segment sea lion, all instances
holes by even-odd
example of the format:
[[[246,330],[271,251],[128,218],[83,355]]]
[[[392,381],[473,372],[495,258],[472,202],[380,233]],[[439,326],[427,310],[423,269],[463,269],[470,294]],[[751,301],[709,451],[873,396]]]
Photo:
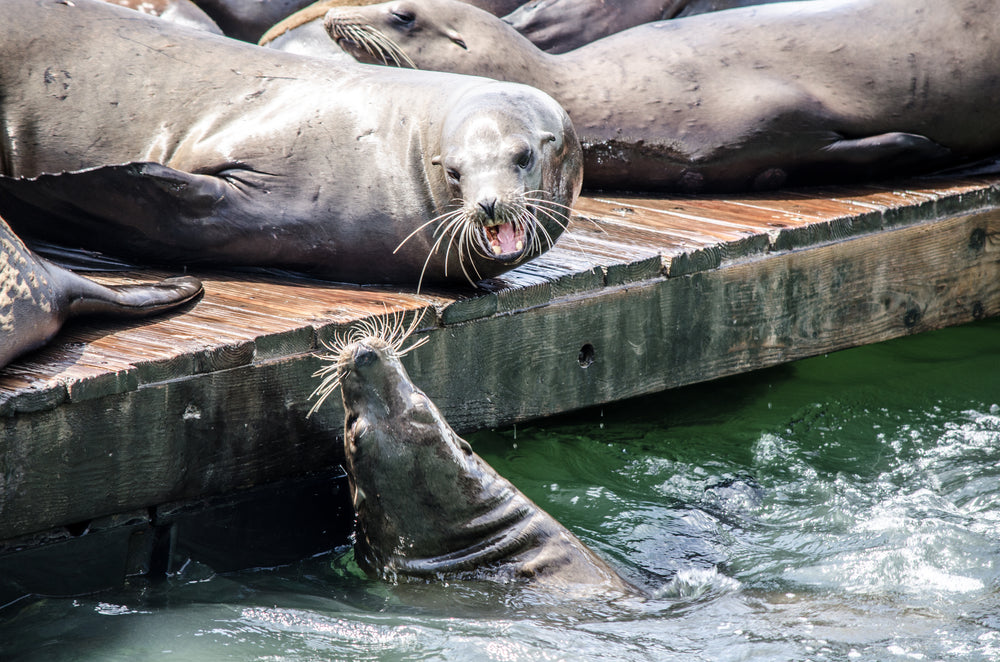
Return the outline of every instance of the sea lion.
[[[362,328],[334,341],[330,366],[317,373],[326,375],[316,394],[320,396],[317,407],[339,384],[345,413],[344,444],[349,485],[356,514],[355,559],[371,575],[394,580],[412,578],[427,580],[460,579],[501,582],[530,582],[563,589],[602,590],[634,595],[639,592],[570,532],[501,476],[453,431],[432,401],[411,381],[399,358],[411,348],[401,349],[406,335],[398,323],[393,334]]]
[[[208,31],[217,34],[223,34],[218,25],[191,0],[103,0],[108,3],[136,10],[146,14],[158,17],[176,24]]]
[[[28,249],[0,217],[0,369],[18,356],[48,342],[69,318],[82,315],[101,314],[122,317],[138,317],[156,314],[189,302],[202,292],[200,280],[187,276],[168,279],[149,285],[105,286],[54,264]]]
[[[364,34],[378,31],[419,67],[479,75],[531,84],[552,94],[569,112],[585,150],[585,183],[588,187],[649,190],[718,191],[774,188],[784,184],[879,177],[939,167],[996,153],[1000,141],[1000,21],[984,20],[1000,11],[1000,0],[814,0],[761,5],[641,25],[560,55],[546,54],[501,20],[454,0],[403,0],[360,8],[329,10],[325,23],[334,40],[361,61],[376,62],[363,46]]]
[[[0,7],[0,175],[0,210],[14,229],[143,261],[285,268],[356,283],[407,283],[474,280],[496,275],[546,250],[564,228],[582,178],[580,146],[567,115],[552,98],[532,88],[478,78],[335,63],[277,52],[209,34],[177,28],[166,22],[92,0],[5,0]]]
[[[645,23],[770,2],[781,2],[790,0],[532,0],[505,16],[504,20],[540,48],[551,53],[563,53],[606,36]]]
[[[258,45],[271,47],[288,52],[324,57],[336,57],[345,55],[341,49],[332,47],[321,21],[330,8],[345,6],[361,6],[378,2],[383,0],[319,0],[288,16],[268,29],[258,40]],[[497,16],[503,16],[519,6],[522,0],[461,0],[467,3],[485,10]]]

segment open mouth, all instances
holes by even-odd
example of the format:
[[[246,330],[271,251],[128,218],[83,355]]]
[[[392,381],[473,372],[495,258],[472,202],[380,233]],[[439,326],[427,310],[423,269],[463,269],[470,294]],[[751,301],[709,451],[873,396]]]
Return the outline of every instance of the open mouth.
[[[505,262],[515,261],[523,256],[527,242],[526,230],[524,225],[508,222],[490,226],[483,226],[483,235],[487,249],[487,255],[493,259]]]

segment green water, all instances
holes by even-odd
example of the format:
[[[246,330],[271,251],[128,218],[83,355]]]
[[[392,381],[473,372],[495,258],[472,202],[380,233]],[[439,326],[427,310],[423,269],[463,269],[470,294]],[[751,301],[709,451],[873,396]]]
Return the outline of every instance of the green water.
[[[799,362],[785,367],[574,414],[516,429],[481,433],[469,439],[484,458],[634,581],[654,594],[649,600],[560,600],[529,590],[469,584],[390,586],[365,579],[356,569],[348,549],[282,568],[217,576],[198,566],[166,581],[86,598],[27,601],[0,612],[0,660],[524,660],[1000,660],[1000,319]]]

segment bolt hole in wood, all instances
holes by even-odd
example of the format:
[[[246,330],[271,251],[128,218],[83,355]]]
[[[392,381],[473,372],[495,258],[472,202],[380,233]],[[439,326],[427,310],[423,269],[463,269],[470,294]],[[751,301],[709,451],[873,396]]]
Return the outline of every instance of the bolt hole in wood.
[[[90,519],[85,521],[66,525],[65,527],[68,533],[73,537],[79,537],[87,532],[91,523]]]
[[[912,328],[918,324],[922,316],[921,311],[915,308],[912,308],[905,313],[904,320],[904,325],[908,328]]]
[[[582,368],[586,368],[593,364],[595,359],[595,349],[593,345],[589,343],[582,346],[578,354],[578,363]]]

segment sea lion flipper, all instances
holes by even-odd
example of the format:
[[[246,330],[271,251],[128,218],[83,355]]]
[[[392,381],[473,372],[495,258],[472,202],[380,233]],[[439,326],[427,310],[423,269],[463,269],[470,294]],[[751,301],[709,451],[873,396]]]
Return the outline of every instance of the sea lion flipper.
[[[65,293],[70,298],[68,312],[70,316],[97,314],[107,314],[123,317],[141,317],[160,313],[190,301],[203,292],[203,287],[201,281],[191,276],[172,277],[152,284],[106,286],[68,271],[62,276],[67,280],[72,278],[71,289]]]
[[[100,247],[114,253],[120,248],[146,247],[146,253],[160,254],[165,260],[196,253],[193,243],[203,239],[195,232],[185,230],[201,228],[207,238],[211,233],[205,223],[228,192],[228,184],[221,177],[184,172],[155,163],[135,162],[24,178],[0,176],[0,212],[18,234],[46,239],[63,244],[95,247],[95,237],[101,238]],[[185,249],[174,254],[168,252],[177,247]],[[137,250],[125,250],[132,255]]]
[[[839,139],[821,149],[824,155],[839,163],[847,163],[859,165],[874,165],[895,164],[902,165],[946,158],[950,155],[950,150],[922,135],[899,132],[891,132],[855,139]]]

